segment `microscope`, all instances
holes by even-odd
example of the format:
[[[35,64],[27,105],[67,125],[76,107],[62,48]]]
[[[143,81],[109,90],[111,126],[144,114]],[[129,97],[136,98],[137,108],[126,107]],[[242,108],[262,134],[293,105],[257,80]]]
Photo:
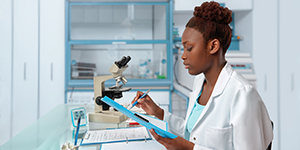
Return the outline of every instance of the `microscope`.
[[[116,98],[122,98],[122,92],[125,92],[131,90],[131,88],[124,88],[122,84],[119,84],[121,80],[124,85],[128,82],[127,80],[122,74],[128,67],[127,63],[131,60],[131,56],[123,56],[121,60],[117,61],[114,62],[114,63],[109,70],[109,72],[113,73],[111,75],[103,76],[98,76],[94,77],[94,94],[95,108],[94,112],[90,113],[89,116],[89,122],[95,122],[116,123],[120,123],[126,120],[128,116],[126,116],[120,112],[113,110],[109,110],[109,105],[108,105],[102,101],[102,97],[106,96],[114,100]],[[107,89],[105,89],[105,81],[111,79],[114,78],[117,84]]]

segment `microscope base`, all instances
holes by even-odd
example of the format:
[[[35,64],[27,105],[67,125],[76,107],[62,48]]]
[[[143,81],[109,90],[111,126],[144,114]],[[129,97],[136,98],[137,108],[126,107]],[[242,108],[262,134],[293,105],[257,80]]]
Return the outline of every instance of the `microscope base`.
[[[120,112],[114,111],[104,111],[100,113],[92,112],[93,113],[89,113],[89,122],[97,122],[114,123],[120,123],[126,120],[127,119],[129,118]]]

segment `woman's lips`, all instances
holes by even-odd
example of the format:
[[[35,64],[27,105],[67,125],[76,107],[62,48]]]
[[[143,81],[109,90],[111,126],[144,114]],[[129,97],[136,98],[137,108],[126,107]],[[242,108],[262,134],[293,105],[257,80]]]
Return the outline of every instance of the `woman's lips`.
[[[189,67],[189,65],[185,64],[184,63],[185,69],[188,69]]]

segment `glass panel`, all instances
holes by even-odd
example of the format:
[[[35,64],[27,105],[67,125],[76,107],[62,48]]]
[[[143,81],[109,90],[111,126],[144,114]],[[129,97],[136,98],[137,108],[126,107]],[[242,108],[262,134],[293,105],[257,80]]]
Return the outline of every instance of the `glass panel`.
[[[72,45],[71,48],[71,79],[92,79],[93,76],[97,76],[110,75],[109,69],[115,61],[120,60],[124,56],[130,56],[131,58],[128,64],[129,66],[122,74],[128,79],[163,79],[167,77],[167,62],[166,58],[167,46],[166,44],[115,44],[111,45]]]
[[[71,39],[74,40],[154,40],[161,40],[166,39],[166,5],[72,5],[71,14]]]

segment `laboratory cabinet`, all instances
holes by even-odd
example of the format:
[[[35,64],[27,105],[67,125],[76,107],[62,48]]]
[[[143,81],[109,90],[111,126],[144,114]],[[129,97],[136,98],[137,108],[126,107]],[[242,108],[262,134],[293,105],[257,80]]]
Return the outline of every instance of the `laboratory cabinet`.
[[[300,33],[299,27],[300,21],[294,18],[300,13],[300,10],[296,7],[300,5],[299,1],[288,0],[268,1],[264,1],[254,0],[253,21],[253,58],[255,63],[258,80],[258,90],[262,97],[268,109],[270,116],[274,123],[274,137],[272,149],[276,150],[295,149],[299,149],[297,144],[300,139],[300,120],[300,104],[300,97],[299,93],[300,89],[299,85],[300,79],[299,65],[300,63],[299,58],[300,54],[299,47],[295,46],[289,43],[297,43],[298,36]],[[268,38],[261,37],[268,34]],[[265,10],[267,6],[268,11]]]
[[[274,134],[273,145],[272,149],[276,150],[280,150],[280,133],[282,129],[280,126],[279,114],[280,112],[278,107],[280,107],[279,102],[279,98],[278,96],[280,91],[278,89],[279,85],[278,64],[278,46],[276,43],[278,43],[278,17],[273,14],[277,14],[278,8],[277,2],[264,1],[254,0],[253,6],[256,8],[253,11],[253,58],[256,71],[257,79],[257,89],[265,104],[268,110],[271,119],[274,123]],[[265,41],[261,41],[265,39],[260,35],[269,35],[269,38]],[[268,11],[264,11],[266,7],[269,7]],[[265,43],[274,43],[266,45]],[[269,18],[266,21],[265,18]]]
[[[252,0],[214,0],[219,3],[224,3],[226,7],[227,7],[234,11],[238,11],[251,10],[252,8]],[[202,3],[208,1],[206,0],[174,0],[175,2],[174,7],[174,11],[193,11],[195,6],[200,6]]]
[[[38,64],[38,53],[39,49],[38,42],[39,35],[38,30],[39,26],[38,21],[38,0],[32,0],[26,1],[18,0],[13,2],[13,56],[12,67],[13,71],[12,78],[12,111],[12,136],[14,136],[20,132],[31,124],[38,119]]]
[[[65,18],[64,16],[65,4],[62,0],[41,0],[40,3],[40,53],[39,58],[40,62],[39,71],[40,76],[39,87],[39,97],[40,101],[39,108],[39,116],[42,116],[51,110],[58,105],[64,103],[64,75],[65,67],[64,63],[65,57],[65,43],[64,41],[65,37],[64,33],[65,29],[65,22],[64,24]]]
[[[299,58],[300,54],[300,47],[291,45],[290,43],[298,43],[299,39],[300,29],[299,30],[300,22],[298,19],[293,19],[298,17],[300,12],[299,8],[300,4],[300,1],[289,0],[287,1],[279,0],[279,29],[278,38],[280,42],[278,46],[279,50],[278,56],[279,56],[279,86],[280,96],[279,94],[280,117],[279,115],[280,122],[279,126],[281,130],[280,133],[281,149],[298,149],[299,145],[295,144],[300,141],[300,128],[299,130],[300,122],[300,68],[299,70],[300,60]]]
[[[10,100],[12,97],[11,93],[12,87],[11,83],[12,79],[12,50],[11,52],[12,46],[12,33],[11,35],[12,27],[12,5],[10,1],[11,0],[3,0],[1,1],[0,2],[0,10],[2,13],[0,15],[0,41],[6,41],[4,42],[0,42],[0,77],[0,134],[1,132],[0,141],[0,145],[1,145],[9,140],[11,135],[11,102]],[[6,14],[5,16],[1,15]]]
[[[68,95],[71,91],[78,92],[89,92],[93,91],[93,76],[101,76],[110,75],[109,69],[115,61],[119,60],[124,56],[130,56],[131,60],[128,63],[128,68],[122,73],[128,81],[125,86],[132,87],[136,90],[147,88],[157,89],[170,94],[172,87],[172,35],[173,1],[162,0],[150,1],[139,1],[135,0],[127,1],[102,1],[104,0],[88,1],[70,0],[66,2],[66,22],[65,45],[66,49],[65,64],[65,102],[68,103]],[[117,84],[113,78],[104,82],[106,88]]]
[[[0,48],[1,53],[0,60],[1,67],[0,78],[0,131],[1,133],[0,144],[2,144],[19,133],[39,118],[59,104],[64,103],[64,17],[60,14],[64,14],[64,3],[59,0],[43,0],[45,1],[31,0],[26,1],[18,0],[13,1],[5,0],[0,3],[1,21],[0,37],[1,41]]]

